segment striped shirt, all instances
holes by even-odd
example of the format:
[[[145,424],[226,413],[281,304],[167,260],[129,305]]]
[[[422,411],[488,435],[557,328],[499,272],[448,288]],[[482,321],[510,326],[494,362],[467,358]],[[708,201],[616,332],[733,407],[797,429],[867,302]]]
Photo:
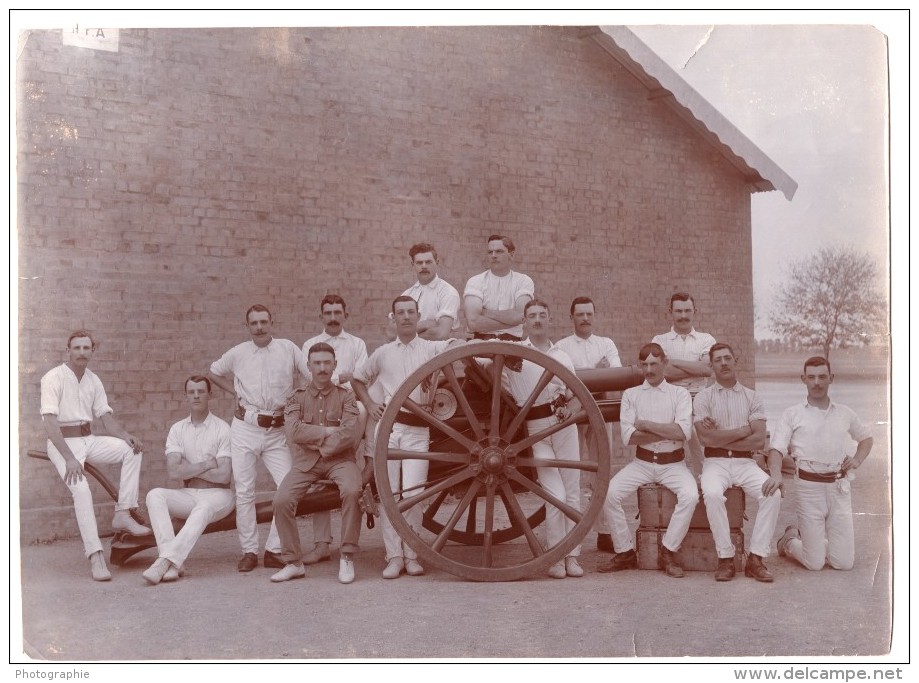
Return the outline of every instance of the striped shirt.
[[[403,295],[412,297],[417,303],[419,314],[419,320],[432,320],[436,321],[445,316],[453,319],[452,330],[459,327],[459,317],[460,299],[458,291],[451,285],[436,275],[429,284],[423,285],[418,281],[403,292]]]
[[[639,419],[662,423],[676,423],[681,429],[685,437],[684,441],[689,440],[692,426],[692,403],[689,392],[684,388],[673,385],[664,380],[656,388],[646,381],[639,386],[626,389],[623,393],[620,416],[622,441],[627,445],[631,437],[637,430],[634,423]],[[648,450],[660,453],[673,451],[683,446],[683,442],[665,439],[642,446]]]
[[[800,469],[819,473],[836,472],[847,453],[852,451],[853,440],[859,442],[871,436],[870,431],[848,406],[832,402],[826,411],[812,405],[805,400],[790,407],[785,410],[771,439],[770,447],[785,455],[791,455],[798,463]]]
[[[726,388],[717,383],[705,388],[696,395],[693,402],[694,422],[700,422],[708,417],[715,421],[718,429],[735,429],[743,427],[756,420],[766,420],[764,405],[759,396],[752,390],[736,382],[732,388]]]
[[[307,340],[303,345],[302,349],[304,356],[308,358],[308,351],[314,344],[322,342],[330,345],[335,351],[335,356],[337,363],[335,371],[332,376],[331,381],[337,386],[340,373],[353,374],[368,358],[366,343],[361,339],[342,330],[339,335],[333,336],[324,332]],[[350,383],[343,383],[343,388],[350,388]]]
[[[618,350],[611,338],[592,335],[585,339],[573,334],[558,341],[556,345],[568,354],[576,369],[585,369],[596,368],[598,363],[602,358],[606,358],[611,368],[617,368],[622,366]]]
[[[210,372],[218,376],[234,375],[234,387],[242,407],[248,410],[281,414],[288,398],[293,394],[295,376],[299,372],[309,382],[310,374],[304,355],[294,343],[288,340],[274,338],[264,347],[259,347],[251,340],[233,347],[211,365]]]

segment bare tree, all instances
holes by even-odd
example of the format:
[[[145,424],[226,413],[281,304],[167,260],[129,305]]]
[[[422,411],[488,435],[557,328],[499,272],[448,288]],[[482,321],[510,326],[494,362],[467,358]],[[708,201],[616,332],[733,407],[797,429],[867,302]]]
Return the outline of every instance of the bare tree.
[[[869,343],[881,323],[885,321],[885,299],[877,289],[878,271],[876,263],[869,255],[849,247],[823,247],[814,254],[794,262],[788,267],[784,283],[779,287],[770,317],[771,327],[788,341],[796,341],[806,347],[822,349],[824,357],[829,358],[831,349]]]

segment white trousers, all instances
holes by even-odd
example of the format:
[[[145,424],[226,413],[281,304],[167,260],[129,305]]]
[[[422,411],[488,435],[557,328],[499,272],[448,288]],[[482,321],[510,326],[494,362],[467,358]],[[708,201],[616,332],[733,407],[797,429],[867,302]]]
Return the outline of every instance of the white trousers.
[[[137,507],[139,480],[142,458],[142,453],[135,454],[129,444],[123,440],[115,437],[90,435],[83,437],[66,438],[66,442],[74,456],[82,465],[87,462],[94,465],[103,464],[121,464],[119,498],[115,505],[115,511],[129,510]],[[73,498],[76,517],[87,557],[103,549],[99,537],[91,491],[86,476],[74,484],[67,484]],[[63,479],[66,472],[66,461],[49,439],[46,446],[48,456]]]
[[[402,495],[394,494],[395,500],[405,499],[421,494],[423,487],[413,488],[427,481],[429,461],[424,460],[391,460],[387,462],[390,486],[393,491],[406,490]],[[409,451],[424,452],[429,451],[430,437],[428,428],[394,423],[389,438],[389,448]],[[393,558],[416,559],[418,554],[407,544],[403,542],[384,511],[380,518],[387,562]],[[403,515],[407,523],[416,531],[421,530],[423,513],[422,505],[417,505]]]
[[[257,460],[262,460],[277,487],[291,468],[291,456],[283,429],[279,428],[265,429],[234,418],[231,425],[231,458],[236,497],[236,518],[239,541],[243,552],[258,554],[259,546],[255,507],[255,490],[257,475]],[[281,545],[274,520],[272,520],[268,537],[264,549],[276,553],[281,553]]]
[[[147,493],[146,502],[160,557],[168,560],[177,566],[182,566],[207,525],[228,515],[234,508],[234,494],[229,488],[198,489],[192,488],[179,489],[155,488]],[[178,534],[174,533],[172,516],[186,520]]]
[[[580,470],[573,468],[537,467],[537,476],[540,486],[556,498],[577,510],[581,509],[580,490]],[[571,425],[532,445],[534,458],[540,458],[579,461],[578,431],[576,426]],[[546,548],[552,548],[563,540],[575,526],[576,522],[555,506],[546,502]],[[555,416],[526,421],[528,434],[533,435],[559,423]],[[567,554],[572,558],[580,555],[581,546],[579,545]]]
[[[634,538],[629,530],[629,525],[622,504],[625,497],[634,494],[641,485],[655,483],[665,486],[677,496],[677,502],[661,544],[673,552],[678,550],[688,530],[691,519],[698,501],[698,487],[695,480],[684,461],[665,465],[650,463],[635,459],[616,474],[610,484],[605,505],[607,515],[612,525],[612,534],[614,549],[617,553],[625,552],[634,548]]]
[[[736,552],[731,539],[724,492],[731,486],[741,486],[747,496],[758,501],[758,508],[750,543],[750,552],[764,558],[768,557],[781,503],[781,492],[777,491],[768,497],[763,496],[762,484],[770,478],[751,458],[706,458],[701,477],[701,486],[708,520],[714,538],[717,556],[721,558],[733,558]]]
[[[854,528],[852,515],[851,496],[846,479],[835,483],[810,482],[798,479],[796,483],[796,511],[800,539],[793,538],[787,544],[785,552],[809,570],[821,570],[827,562],[833,569],[850,570],[854,565]]]
[[[592,460],[587,440],[593,431],[589,425],[577,425],[579,448],[582,460]],[[613,475],[612,467],[616,456],[617,448],[621,451],[619,444],[620,437],[614,433],[613,423],[606,422],[605,427],[605,434],[610,447],[610,480]],[[594,530],[599,534],[611,534],[611,526],[604,507],[600,512],[594,524]],[[596,474],[590,473],[587,480],[592,492],[595,489]]]

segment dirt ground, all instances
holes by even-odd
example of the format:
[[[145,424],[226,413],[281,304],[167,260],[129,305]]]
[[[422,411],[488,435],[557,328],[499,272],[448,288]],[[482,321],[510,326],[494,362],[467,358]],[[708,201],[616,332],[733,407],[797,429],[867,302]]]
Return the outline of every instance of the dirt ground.
[[[307,579],[275,585],[268,580],[272,571],[261,567],[247,575],[236,572],[239,547],[234,531],[203,536],[189,560],[187,576],[175,584],[146,585],[140,574],[155,559],[153,550],[145,550],[114,571],[111,583],[93,583],[78,539],[21,548],[22,643],[11,642],[11,662],[250,660],[290,661],[461,658],[598,658],[635,662],[637,658],[854,657],[881,657],[889,652],[891,635],[891,561],[888,463],[880,457],[865,462],[853,487],[857,557],[855,570],[810,572],[774,555],[767,560],[776,582],[766,585],[740,575],[729,583],[716,583],[709,572],[688,572],[684,579],[670,579],[658,571],[638,570],[609,575],[596,573],[597,563],[609,556],[596,551],[592,532],[585,541],[582,562],[587,572],[584,578],[557,580],[542,576],[510,583],[476,583],[431,568],[424,577],[382,580],[384,561],[380,528],[362,532],[362,553],[356,562],[357,580],[347,587],[337,582],[337,559],[309,568]],[[793,520],[794,481],[790,479],[775,537]],[[311,523],[300,520],[305,544],[311,539]],[[755,503],[749,503],[747,517],[755,517]],[[268,528],[259,527],[263,541]]]

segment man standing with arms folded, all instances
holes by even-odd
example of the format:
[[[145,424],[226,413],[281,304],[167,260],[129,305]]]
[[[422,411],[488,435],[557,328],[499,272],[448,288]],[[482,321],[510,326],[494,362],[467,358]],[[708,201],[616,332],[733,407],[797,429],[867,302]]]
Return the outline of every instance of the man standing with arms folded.
[[[321,316],[324,326],[322,333],[307,340],[302,347],[304,356],[308,356],[308,350],[318,343],[326,343],[334,349],[336,365],[331,378],[332,383],[347,390],[351,390],[350,380],[355,370],[367,360],[368,356],[366,344],[364,340],[345,331],[345,324],[349,316],[344,299],[340,295],[330,294],[323,297],[320,304]],[[330,560],[332,536],[331,527],[331,514],[325,510],[311,514],[313,530],[314,548],[303,557],[303,562],[308,565]],[[363,432],[367,421],[366,411],[361,404],[357,404],[360,411],[358,427],[359,432]],[[368,466],[372,468],[372,461],[368,460],[371,454],[365,452]]]
[[[152,530],[137,523],[130,515],[131,509],[137,507],[138,491],[143,445],[139,439],[125,431],[114,417],[101,381],[87,366],[95,350],[95,341],[87,331],[79,330],[71,333],[67,343],[68,360],[45,374],[41,380],[40,411],[47,436],[47,454],[73,496],[74,508],[86,555],[89,560],[93,579],[97,581],[109,581],[111,575],[106,565],[99,536],[91,492],[83,468],[83,463],[121,465],[119,493],[112,522],[113,530],[124,530],[135,535],[148,535]],[[91,433],[91,423],[94,418],[100,418],[108,436],[96,436]]]
[[[745,575],[762,582],[773,582],[773,576],[763,562],[768,553],[780,509],[782,484],[781,457],[769,456],[770,475],[766,474],[753,459],[753,452],[763,448],[766,440],[766,416],[762,401],[755,392],[738,383],[735,370],[736,360],[732,349],[728,344],[718,343],[711,347],[709,354],[716,382],[698,393],[694,400],[694,418],[697,432],[704,449],[705,460],[701,477],[702,492],[710,527],[714,538],[718,562],[715,577],[716,581],[730,581],[735,575],[735,549],[732,543],[726,507],[725,491],[732,486],[741,486],[747,495],[758,500],[758,509],[745,568]]]
[[[621,428],[623,444],[636,445],[636,457],[612,478],[606,499],[605,511],[611,523],[615,554],[611,561],[598,567],[598,572],[607,573],[637,567],[637,557],[622,502],[625,496],[634,494],[640,485],[652,483],[663,485],[676,495],[677,502],[659,551],[659,567],[669,576],[680,579],[684,573],[675,556],[686,535],[698,498],[698,486],[685,463],[684,444],[688,439],[692,428],[692,408],[690,395],[686,389],[669,384],[664,378],[668,360],[661,347],[655,343],[648,343],[639,350],[639,364],[646,380],[642,385],[624,390],[621,408]]]
[[[409,255],[417,278],[417,282],[404,291],[402,295],[412,297],[418,304],[419,313],[418,336],[424,339],[435,341],[447,339],[458,326],[460,299],[458,290],[438,276],[437,270],[439,263],[437,251],[430,243],[417,243],[410,248]],[[386,336],[390,341],[396,337],[394,321],[390,318]]]
[[[280,558],[286,565],[270,578],[272,582],[281,582],[305,576],[296,517],[297,504],[314,482],[320,479],[329,479],[335,482],[340,492],[342,512],[342,534],[339,581],[347,585],[354,580],[353,554],[358,551],[361,517],[361,472],[354,460],[354,451],[360,438],[359,411],[352,391],[331,382],[336,364],[334,348],[320,341],[306,351],[312,379],[306,388],[297,390],[287,404],[284,429],[292,451],[292,467],[279,486],[274,499],[274,514],[282,546]]]
[[[417,336],[418,309],[415,300],[402,294],[392,302],[392,311],[397,331],[397,339],[376,349],[365,364],[356,370],[351,384],[357,396],[366,407],[370,420],[379,421],[389,400],[397,391],[406,378],[425,363],[454,344],[463,342],[457,339],[430,341]],[[386,554],[387,565],[383,572],[383,578],[396,579],[404,571],[412,577],[425,573],[414,550],[401,539],[384,512],[380,519]],[[389,448],[427,453],[430,443],[429,426],[423,419],[412,413],[402,410],[393,425],[388,444]],[[423,490],[419,487],[426,482],[429,462],[425,460],[388,461],[390,485],[393,491],[402,491],[402,499],[417,495]],[[405,514],[406,520],[413,529],[421,529],[422,508],[417,504]],[[376,402],[371,396],[367,386],[378,381],[384,396],[383,403]],[[411,395],[411,399],[423,405],[422,389],[419,385]]]
[[[205,377],[195,375],[185,381],[185,397],[190,409],[190,416],[172,425],[167,437],[165,451],[169,478],[183,481],[182,489],[156,488],[148,492],[146,501],[158,548],[158,558],[143,574],[144,579],[152,585],[177,580],[182,572],[185,561],[207,525],[228,515],[234,508],[234,496],[231,488],[230,425],[210,412],[211,382]],[[184,519],[184,524],[177,535],[174,531],[172,516]]]
[[[523,310],[526,303],[533,299],[535,291],[534,283],[529,276],[511,270],[515,247],[513,241],[508,237],[500,235],[491,235],[488,239],[489,270],[469,279],[464,290],[464,310],[468,328],[476,339],[498,339],[504,341],[520,341],[522,337]]]
[[[595,304],[589,297],[577,297],[571,302],[570,315],[575,333],[557,342],[556,346],[565,351],[572,361],[576,370],[600,368],[615,368],[622,367],[618,350],[611,338],[593,335],[593,326],[595,314]],[[613,546],[610,524],[606,517],[605,513],[602,509],[595,524],[598,550],[613,553]],[[589,425],[578,425],[579,445],[582,457],[589,453],[587,441]],[[618,442],[618,436],[614,437],[612,423],[606,423],[606,437],[610,444],[610,455],[621,448]]]
[[[828,390],[834,379],[829,361],[818,356],[807,359],[801,379],[807,388],[807,399],[786,409],[771,439],[769,457],[791,455],[797,464],[796,501],[797,525],[787,527],[777,546],[779,555],[788,556],[810,570],[821,570],[827,562],[833,569],[850,570],[854,565],[855,554],[850,485],[854,472],[867,457],[873,445],[873,440],[868,429],[849,407],[831,401]],[[857,443],[854,455],[846,455],[853,440]]]
[[[670,331],[655,336],[651,341],[660,345],[668,359],[666,379],[672,384],[687,389],[693,397],[708,384],[712,373],[708,357],[709,350],[716,341],[712,335],[697,331],[692,324],[696,311],[693,296],[684,292],[678,292],[671,295],[669,307],[673,324]],[[691,434],[686,446],[689,451],[686,461],[696,476],[700,474],[704,459],[701,446],[695,435]]]
[[[236,492],[236,518],[238,534],[243,553],[238,565],[239,572],[249,572],[257,567],[259,545],[254,498],[257,475],[256,462],[261,458],[276,484],[280,483],[291,467],[291,456],[283,429],[284,423],[283,409],[293,392],[298,372],[305,380],[309,380],[309,370],[301,350],[290,340],[273,338],[273,321],[270,311],[260,303],[248,308],[246,320],[251,339],[232,348],[211,365],[207,377],[217,386],[236,395],[237,406],[231,426],[231,459]],[[281,568],[285,565],[278,557],[280,542],[273,520],[265,546],[264,567]]]

